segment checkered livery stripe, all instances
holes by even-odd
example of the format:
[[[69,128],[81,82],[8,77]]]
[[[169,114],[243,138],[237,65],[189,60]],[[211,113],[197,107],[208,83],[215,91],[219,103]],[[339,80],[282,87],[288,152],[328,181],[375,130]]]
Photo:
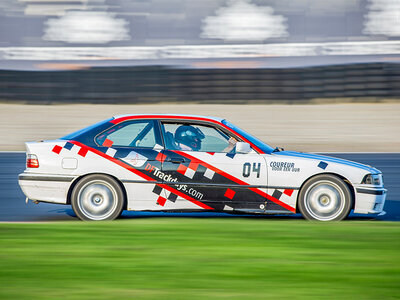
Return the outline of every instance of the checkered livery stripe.
[[[272,210],[282,210],[282,208],[291,212],[295,212],[295,209],[279,199],[273,196],[268,194],[261,189],[252,187],[247,183],[211,165],[192,156],[186,152],[176,150],[174,151],[169,151],[182,156],[188,159],[193,163],[198,163],[198,165],[215,173],[209,183],[223,184],[228,185],[237,185],[237,188],[230,188],[236,192],[235,197],[232,197],[232,201],[229,205],[235,208],[239,208],[258,209],[262,205],[268,204],[268,207]],[[214,199],[218,202],[218,199],[227,199],[225,197],[226,188],[222,194],[217,189],[213,189],[213,195],[209,195],[208,199]],[[194,174],[192,178],[196,179],[196,174]],[[201,173],[198,168],[196,173]],[[223,205],[228,205],[225,201]],[[249,194],[249,190],[253,192]],[[205,179],[203,182],[207,182]],[[246,186],[250,186],[247,189]]]
[[[70,143],[69,141],[59,145],[55,145],[52,149],[52,153],[53,152],[57,154],[61,154],[62,150],[64,152],[68,151],[69,152],[71,152],[75,146],[77,149],[77,154],[83,157],[85,157],[88,151],[88,150],[85,145],[85,147],[74,145],[71,141]]]
[[[86,151],[90,151],[98,155],[111,161],[133,173],[141,177],[147,181],[159,182],[160,180],[158,177],[145,171],[145,164],[139,165],[141,166],[133,165],[123,159],[130,156],[129,155],[132,151],[131,149],[121,148],[122,149],[102,147],[93,148],[76,141],[69,141],[73,144],[80,147]],[[213,210],[214,208],[206,204],[201,202],[190,196],[177,190],[173,187],[161,183],[157,183],[157,186],[159,186],[170,192],[174,193],[184,199],[189,201],[203,209]],[[156,159],[161,151],[160,145],[156,145],[153,149],[135,149],[141,156],[146,158],[146,161],[150,161],[160,169],[161,169],[161,162]],[[169,197],[173,199],[173,196]]]
[[[261,205],[265,205],[271,210],[295,212],[294,208],[281,201],[281,195],[276,190],[271,196],[261,189],[252,187],[246,183],[201,160],[195,158],[182,151],[177,151],[161,150],[161,146],[157,145],[152,149],[135,149],[136,156],[132,156],[132,150],[124,148],[100,147],[93,148],[76,141],[69,141],[55,146],[52,150],[54,153],[59,154],[65,151],[71,151],[76,147],[78,155],[85,157],[89,151],[101,156],[134,173],[147,181],[153,181],[157,182],[153,191],[158,205],[164,206],[167,201],[175,203],[177,199],[182,198],[191,202],[204,209],[218,210],[235,209],[259,209]],[[176,177],[178,183],[182,182],[186,183],[190,186],[192,184],[196,185],[196,193],[192,193],[194,189],[178,190],[176,182],[165,182],[160,179],[161,173],[165,176],[170,175]],[[183,160],[182,163],[174,164],[169,162],[170,158],[178,156]],[[213,187],[202,186],[198,183],[214,184]],[[152,173],[146,167],[149,165],[154,166]],[[139,164],[136,159],[138,155],[142,158]],[[290,198],[289,192],[286,192],[286,196]],[[155,172],[154,169],[163,171],[162,172]],[[209,153],[210,156],[215,153]]]
[[[173,202],[174,204],[178,197],[178,195],[172,192],[165,189],[161,186],[156,184],[152,192],[158,196],[157,200],[157,204],[163,206],[164,206],[167,200]]]
[[[177,172],[183,175],[189,179],[193,179],[193,178],[197,171],[199,171],[198,174],[204,174],[202,175],[210,180],[213,180],[215,172],[215,171],[212,170],[203,166],[199,164],[201,163],[192,162],[187,166],[184,164],[180,164],[177,169]],[[205,180],[200,180],[203,181]]]
[[[291,197],[293,193],[294,190],[292,189],[275,189],[273,193],[272,192],[272,197],[273,197],[279,200],[285,198]]]

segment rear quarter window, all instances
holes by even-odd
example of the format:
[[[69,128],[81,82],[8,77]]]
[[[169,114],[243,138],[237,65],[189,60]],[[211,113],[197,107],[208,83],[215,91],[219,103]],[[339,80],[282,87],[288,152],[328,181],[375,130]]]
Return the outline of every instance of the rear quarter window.
[[[111,128],[100,134],[96,138],[96,142],[99,146],[112,147],[137,147],[152,148],[156,145],[155,126],[154,121],[145,121],[139,120],[137,121],[130,121],[119,124]]]

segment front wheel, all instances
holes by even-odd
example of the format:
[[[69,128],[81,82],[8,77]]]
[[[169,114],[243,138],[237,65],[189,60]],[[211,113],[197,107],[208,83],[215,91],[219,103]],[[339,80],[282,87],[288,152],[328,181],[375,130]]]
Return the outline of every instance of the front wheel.
[[[124,205],[124,194],[119,185],[115,180],[108,176],[98,174],[100,175],[90,175],[85,177],[78,182],[74,188],[71,195],[71,205],[76,215],[82,220],[94,220],[98,221],[103,220],[112,220],[118,217],[122,212]]]
[[[303,217],[309,220],[328,221],[337,221],[345,219],[348,215],[352,207],[352,194],[346,183],[338,177],[331,175],[318,175],[306,182],[300,191],[298,206]]]

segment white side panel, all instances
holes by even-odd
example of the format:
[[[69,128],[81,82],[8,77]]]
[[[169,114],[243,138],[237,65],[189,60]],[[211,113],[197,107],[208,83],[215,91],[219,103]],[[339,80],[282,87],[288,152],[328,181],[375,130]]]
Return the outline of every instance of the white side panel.
[[[66,199],[69,186],[70,182],[43,181],[38,181],[20,180],[19,183],[20,186],[25,195],[31,200],[35,200],[47,202],[66,204]]]

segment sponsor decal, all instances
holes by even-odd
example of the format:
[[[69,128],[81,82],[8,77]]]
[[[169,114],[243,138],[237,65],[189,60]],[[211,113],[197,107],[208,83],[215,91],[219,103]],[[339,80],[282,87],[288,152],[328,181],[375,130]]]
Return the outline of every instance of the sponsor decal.
[[[145,167],[145,170],[162,180],[164,181],[171,182],[177,182],[178,179],[177,178],[173,178],[170,174],[166,174],[160,170],[160,169],[149,163],[147,163]]]
[[[168,182],[177,182],[178,178],[171,176],[171,174],[166,174],[160,170],[160,169],[149,163],[147,163],[145,167],[145,170],[162,180]],[[188,194],[200,200],[203,198],[203,194],[192,188],[188,188],[188,186],[184,184],[175,184],[175,186],[177,190]]]
[[[295,164],[296,163],[288,162],[278,162],[272,161],[274,162],[270,162],[270,166],[272,170],[272,171],[291,172],[299,172],[301,168],[297,168]]]
[[[132,166],[139,167],[143,166],[146,163],[147,159],[148,158],[134,151],[131,151],[126,157],[120,158],[124,161],[132,165]]]
[[[194,197],[200,200],[203,198],[203,194],[192,188],[188,188],[188,186],[187,185],[183,185],[175,184],[176,188],[180,191],[185,192]]]

